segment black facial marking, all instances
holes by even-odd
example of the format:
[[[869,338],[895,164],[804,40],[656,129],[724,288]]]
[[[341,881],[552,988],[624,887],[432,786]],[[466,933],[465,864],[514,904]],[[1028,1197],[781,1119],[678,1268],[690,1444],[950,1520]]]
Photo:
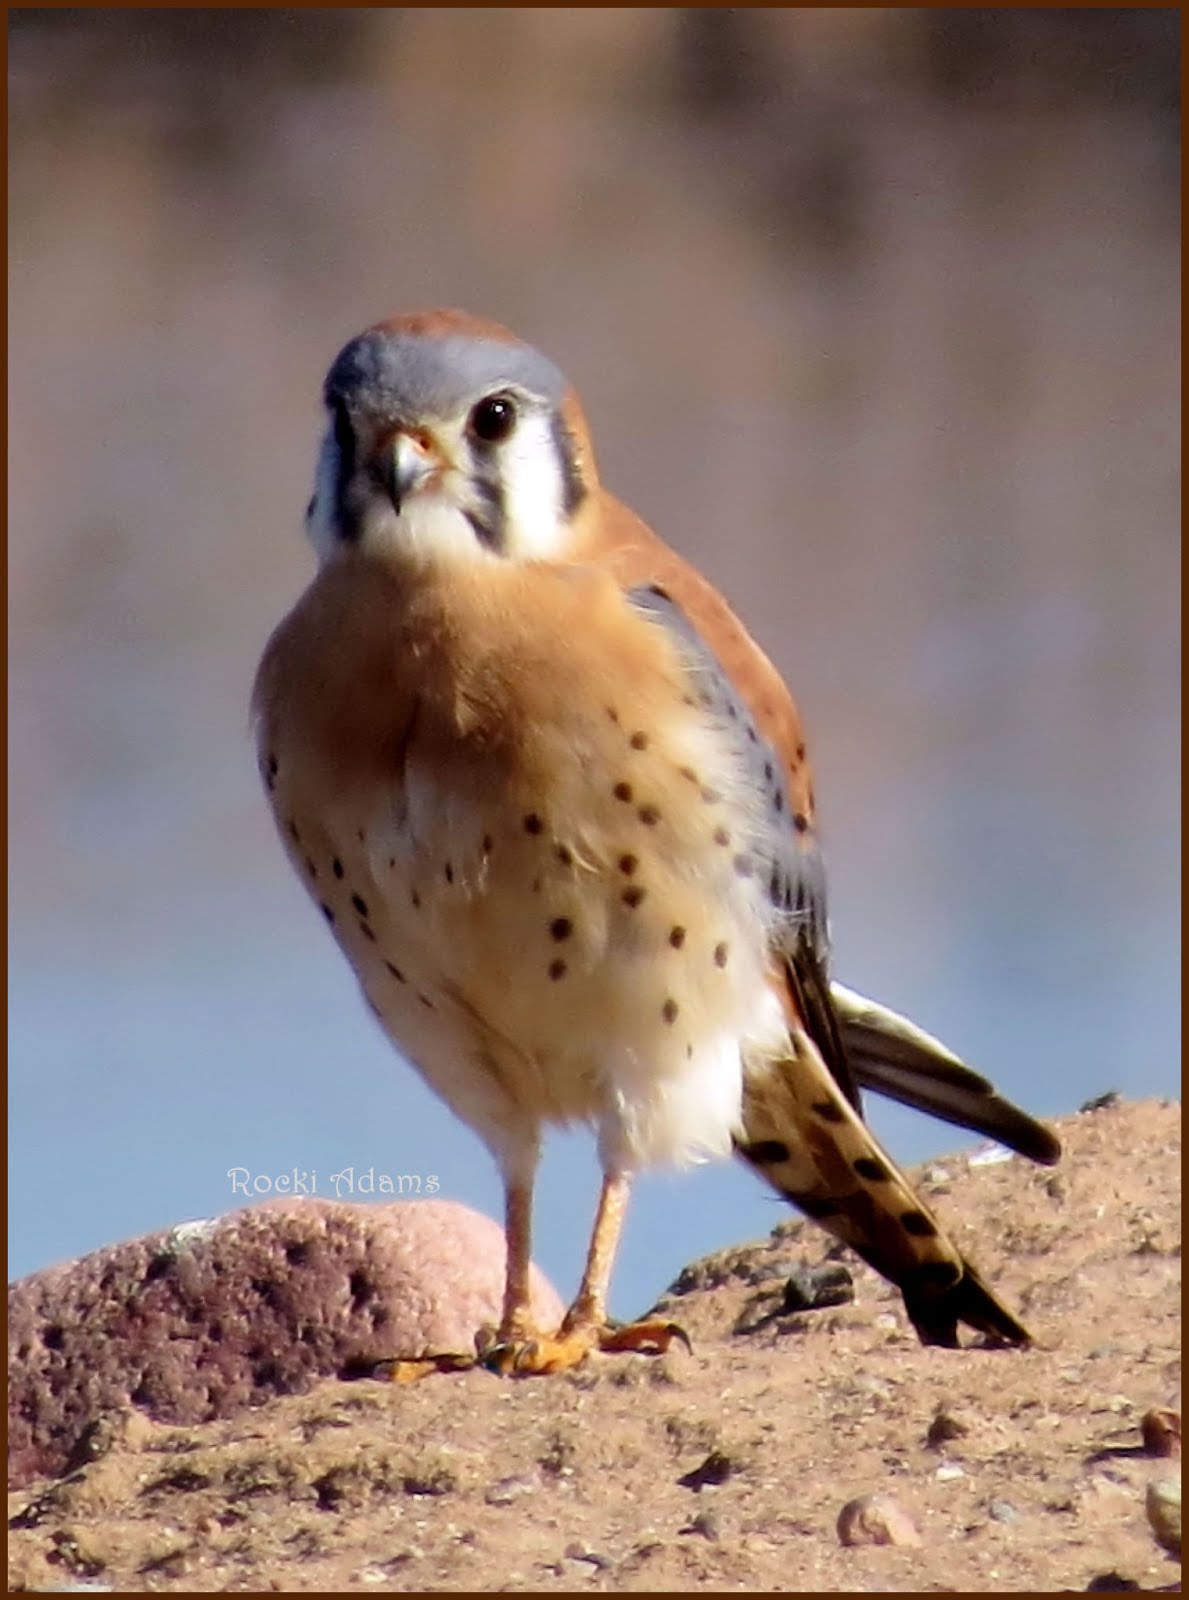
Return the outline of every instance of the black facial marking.
[[[560,414],[554,410],[551,416],[551,431],[562,473],[562,510],[567,519],[573,516],[585,498],[587,493],[578,466],[576,445]]]
[[[466,510],[465,516],[480,543],[498,553],[502,553],[506,547],[506,510],[502,482],[497,473],[477,467],[471,479],[479,504]]]
[[[840,1105],[831,1099],[813,1103],[812,1108],[813,1112],[824,1121],[832,1123],[842,1123],[845,1119],[845,1114]]]
[[[359,512],[352,504],[350,490],[356,471],[357,446],[355,436],[347,406],[341,398],[329,398],[332,412],[334,438],[337,457],[337,473],[334,492],[334,502],[339,538],[346,543],[357,543],[361,530]]]
[[[359,894],[352,894],[352,904],[354,908],[361,917],[366,918],[370,915],[366,901]]]

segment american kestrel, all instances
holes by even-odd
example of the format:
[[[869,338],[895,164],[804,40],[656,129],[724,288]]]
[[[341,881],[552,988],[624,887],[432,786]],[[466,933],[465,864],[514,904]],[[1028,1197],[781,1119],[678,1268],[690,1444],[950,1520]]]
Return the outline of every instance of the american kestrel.
[[[715,589],[600,484],[581,404],[555,365],[502,327],[457,311],[398,316],[352,339],[333,362],[323,388],[329,420],[306,519],[320,571],[268,644],[253,692],[259,761],[282,842],[392,1042],[493,1154],[506,1188],[507,1286],[492,1364],[517,1372],[559,1370],[596,1348],[659,1350],[674,1332],[667,1324],[608,1325],[606,1291],[633,1175],[644,1166],[733,1153],[898,1286],[921,1341],[956,1346],[960,1323],[1012,1345],[1028,1338],[864,1124],[859,1090],[865,1086],[987,1133],[1041,1162],[1057,1160],[1057,1140],[910,1022],[832,983],[812,782],[799,715],[780,676]],[[604,1178],[580,1289],[560,1329],[534,1329],[527,1314],[532,1188],[545,1126],[573,1122],[594,1128]]]

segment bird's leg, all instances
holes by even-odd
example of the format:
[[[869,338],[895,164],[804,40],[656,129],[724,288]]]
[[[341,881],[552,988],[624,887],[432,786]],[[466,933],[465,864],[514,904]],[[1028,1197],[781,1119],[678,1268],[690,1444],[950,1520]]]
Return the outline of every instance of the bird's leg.
[[[498,1331],[488,1325],[476,1334],[476,1356],[448,1354],[384,1363],[386,1374],[395,1381],[408,1383],[434,1372],[460,1371],[478,1364],[503,1372],[519,1370],[515,1363],[523,1352],[536,1349],[544,1339],[534,1328],[531,1315],[531,1246],[532,1180],[505,1179],[505,1222],[506,1256],[503,1303]]]
[[[562,1334],[581,1328],[593,1328],[605,1324],[609,1283],[630,1196],[631,1179],[625,1174],[605,1174],[589,1246],[583,1277],[577,1294],[562,1323]]]
[[[506,1248],[505,1288],[498,1340],[501,1344],[511,1344],[533,1336],[530,1311],[531,1299],[530,1277],[532,1234],[532,1183],[508,1180],[505,1190],[505,1224]]]
[[[520,1375],[557,1373],[578,1365],[592,1349],[608,1352],[662,1353],[676,1337],[688,1344],[686,1336],[675,1324],[653,1319],[618,1327],[608,1324],[606,1313],[607,1291],[630,1194],[631,1180],[625,1173],[610,1173],[604,1178],[580,1289],[554,1338],[528,1336],[514,1331],[526,1323],[515,1321],[521,1307],[527,1307],[527,1201],[525,1216],[516,1218],[516,1228],[523,1227],[524,1253],[522,1289],[514,1288],[514,1240],[519,1243],[521,1234],[514,1230],[513,1192],[508,1190],[508,1286],[500,1343],[489,1352],[486,1363],[502,1373]]]

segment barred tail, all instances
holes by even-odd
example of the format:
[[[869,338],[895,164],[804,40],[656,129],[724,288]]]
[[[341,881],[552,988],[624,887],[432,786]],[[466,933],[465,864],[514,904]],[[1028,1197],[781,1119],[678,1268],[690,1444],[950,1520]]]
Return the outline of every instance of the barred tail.
[[[907,1312],[923,1344],[956,1347],[962,1323],[1007,1345],[1027,1345],[1030,1335],[972,1268],[848,1101],[807,1034],[794,1027],[788,1057],[751,1061],[745,1066],[743,1134],[736,1142],[737,1153],[784,1197],[841,1240],[902,1291]]]

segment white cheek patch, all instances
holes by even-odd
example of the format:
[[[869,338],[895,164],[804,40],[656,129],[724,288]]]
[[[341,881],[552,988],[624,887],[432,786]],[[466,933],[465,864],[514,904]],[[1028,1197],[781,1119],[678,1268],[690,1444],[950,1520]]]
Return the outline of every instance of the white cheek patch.
[[[558,554],[564,541],[563,509],[565,489],[562,466],[548,415],[536,410],[525,413],[511,437],[499,449],[499,467],[503,488],[505,519],[506,556],[522,559],[548,559]]]

